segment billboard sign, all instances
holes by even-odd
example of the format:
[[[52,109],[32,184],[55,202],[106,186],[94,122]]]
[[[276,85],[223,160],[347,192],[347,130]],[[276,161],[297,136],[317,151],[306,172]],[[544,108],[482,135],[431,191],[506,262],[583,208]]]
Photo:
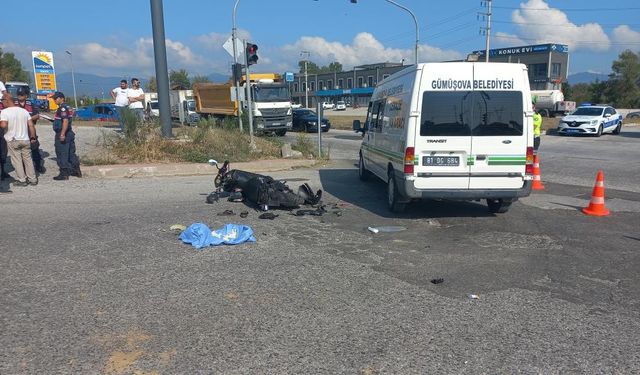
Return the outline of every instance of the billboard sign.
[[[543,44],[541,45],[533,45],[513,47],[497,49],[493,49],[489,50],[489,55],[492,57],[497,56],[518,55],[522,54],[541,53],[549,52],[568,53],[569,49],[567,45],[559,44]],[[485,52],[484,50],[473,51],[473,53],[480,56],[484,56]]]
[[[38,94],[45,94],[55,92],[57,88],[55,74],[53,58],[52,52],[42,51],[32,51],[32,58],[34,71],[36,90]]]

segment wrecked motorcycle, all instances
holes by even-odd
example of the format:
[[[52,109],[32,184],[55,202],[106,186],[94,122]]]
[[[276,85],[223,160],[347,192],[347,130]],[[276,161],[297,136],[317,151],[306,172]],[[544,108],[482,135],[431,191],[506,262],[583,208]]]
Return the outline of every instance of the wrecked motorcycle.
[[[217,161],[212,159],[209,164],[216,167],[218,172],[214,180],[216,190],[207,197],[207,202],[211,203],[221,197],[228,196],[230,200],[242,200],[238,198],[243,198],[257,205],[261,210],[265,211],[271,208],[278,208],[291,209],[296,208],[304,204],[312,205],[316,205],[320,203],[322,195],[321,189],[314,193],[310,186],[306,183],[299,186],[297,193],[288,187],[285,182],[273,179],[272,177],[240,170],[231,170],[228,161],[225,161],[220,168]]]

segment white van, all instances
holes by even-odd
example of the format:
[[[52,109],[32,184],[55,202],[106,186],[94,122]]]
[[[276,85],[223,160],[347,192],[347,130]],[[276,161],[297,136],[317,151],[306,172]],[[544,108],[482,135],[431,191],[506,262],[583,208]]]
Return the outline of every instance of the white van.
[[[372,173],[388,183],[388,205],[391,211],[402,211],[413,198],[472,200],[486,199],[490,213],[505,213],[513,201],[530,194],[533,169],[533,113],[526,65],[507,63],[452,62],[419,64],[395,73],[379,83],[373,93],[364,127],[358,121],[354,121],[354,130],[364,134],[359,157],[359,177],[365,181]]]

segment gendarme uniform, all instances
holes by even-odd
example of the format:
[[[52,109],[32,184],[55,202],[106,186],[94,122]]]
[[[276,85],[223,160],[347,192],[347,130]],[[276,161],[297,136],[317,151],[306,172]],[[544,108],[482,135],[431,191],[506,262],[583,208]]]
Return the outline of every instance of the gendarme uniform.
[[[57,163],[60,169],[60,179],[68,179],[68,176],[81,176],[78,156],[76,155],[75,134],[72,129],[72,119],[73,115],[70,109],[66,103],[62,103],[58,108],[55,114],[53,125],[53,129],[55,133],[55,148]],[[60,140],[64,119],[69,120],[64,142]]]
[[[542,123],[542,117],[539,113],[535,112],[533,116],[533,120],[534,146],[534,151],[537,151],[540,144],[541,127]]]

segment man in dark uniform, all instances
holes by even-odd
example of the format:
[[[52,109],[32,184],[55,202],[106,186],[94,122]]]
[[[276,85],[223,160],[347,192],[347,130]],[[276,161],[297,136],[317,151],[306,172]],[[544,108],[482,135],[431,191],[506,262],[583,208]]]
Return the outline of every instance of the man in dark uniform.
[[[39,111],[28,98],[30,94],[28,87],[19,87],[17,90],[17,100],[14,101],[16,106],[18,106],[28,111],[34,126],[39,118]],[[44,166],[44,161],[41,155],[39,142],[36,135],[36,141],[31,143],[31,155],[36,172],[40,174],[44,174],[46,170]]]
[[[58,106],[54,119],[53,125],[56,157],[60,172],[58,176],[53,177],[54,180],[68,180],[70,176],[82,177],[79,160],[76,154],[75,139],[75,134],[72,129],[72,119],[73,115],[70,109],[64,101],[66,96],[61,92],[55,92],[52,98]]]

